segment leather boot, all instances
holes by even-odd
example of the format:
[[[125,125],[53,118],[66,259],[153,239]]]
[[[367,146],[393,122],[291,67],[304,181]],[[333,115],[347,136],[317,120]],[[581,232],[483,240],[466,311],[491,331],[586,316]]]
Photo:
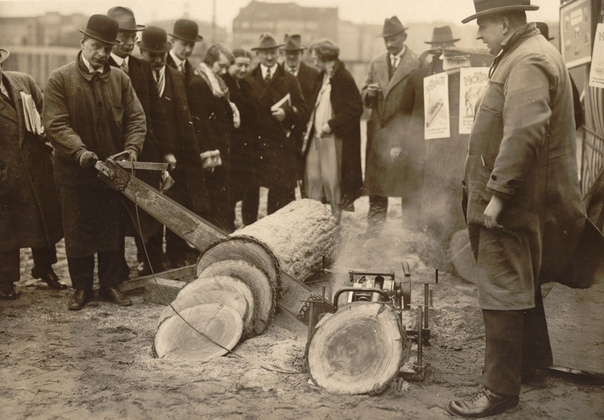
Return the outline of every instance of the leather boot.
[[[517,407],[519,402],[518,396],[510,396],[497,394],[484,387],[476,396],[468,400],[450,401],[447,407],[448,412],[454,415],[465,417],[478,418],[491,416],[511,410]]]
[[[121,306],[128,306],[132,305],[131,299],[126,296],[115,287],[110,287],[112,288],[102,289],[102,294],[105,299]]]
[[[64,290],[68,288],[68,285],[60,281],[58,277],[51,267],[43,268],[39,268],[36,266],[34,266],[31,271],[32,277],[36,279],[40,279],[46,283],[51,289],[58,290]]]
[[[86,290],[76,289],[73,296],[70,300],[68,304],[68,310],[74,311],[81,310],[92,298],[92,290]]]

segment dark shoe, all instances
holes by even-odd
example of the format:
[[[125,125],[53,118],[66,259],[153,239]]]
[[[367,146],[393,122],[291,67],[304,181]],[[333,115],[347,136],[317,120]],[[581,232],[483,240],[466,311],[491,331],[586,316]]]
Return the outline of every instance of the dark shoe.
[[[543,388],[543,387],[547,386],[548,374],[547,368],[539,368],[529,371],[523,371],[521,374],[521,380],[522,384],[524,384],[539,388]]]
[[[478,418],[491,416],[502,413],[517,407],[519,400],[518,396],[510,396],[497,394],[485,388],[470,400],[454,401],[449,402],[447,408],[448,412],[454,415],[465,417]]]
[[[121,306],[128,306],[132,305],[131,299],[127,297],[115,287],[110,288],[102,290],[102,293],[106,300],[110,301],[117,304]]]
[[[40,269],[34,266],[31,273],[33,278],[40,279],[46,283],[51,289],[60,290],[64,290],[68,288],[68,285],[60,281],[58,277],[51,267],[49,267],[46,269]]]
[[[92,291],[76,289],[73,296],[68,304],[68,310],[75,311],[80,310],[91,300],[92,296]]]
[[[9,286],[3,287],[0,288],[0,299],[5,300],[13,300],[17,299],[17,294],[15,289],[13,285],[11,283]]]

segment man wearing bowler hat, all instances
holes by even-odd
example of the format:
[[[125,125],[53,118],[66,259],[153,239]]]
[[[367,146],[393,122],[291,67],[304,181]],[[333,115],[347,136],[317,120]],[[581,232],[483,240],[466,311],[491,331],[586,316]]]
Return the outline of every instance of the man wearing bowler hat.
[[[248,76],[255,98],[259,102],[259,106],[256,124],[260,134],[262,159],[264,163],[259,172],[261,184],[269,189],[268,196],[267,211],[269,215],[295,199],[295,189],[299,173],[298,169],[299,161],[295,141],[290,134],[295,125],[303,123],[303,119],[307,114],[307,108],[300,85],[295,76],[288,72],[277,62],[278,50],[282,45],[278,44],[272,35],[266,33],[261,35],[258,45],[252,49],[256,54],[260,63]],[[289,100],[282,101],[289,96]]]
[[[191,55],[194,49],[196,43],[202,41],[203,37],[199,35],[198,24],[191,20],[187,19],[180,19],[175,22],[171,36],[172,48],[167,59],[167,64],[185,74],[185,86],[187,86],[194,75],[194,68],[188,59]]]
[[[202,151],[201,139],[197,139],[193,122],[188,103],[186,92],[185,74],[166,64],[172,45],[168,42],[166,30],[158,27],[151,26],[142,31],[142,40],[137,44],[145,61],[150,65],[163,108],[170,126],[175,143],[176,168],[170,173],[176,183],[165,193],[170,197],[185,207],[199,215],[204,216],[208,210],[208,198],[202,159],[200,155]],[[177,268],[194,262],[196,257],[195,250],[191,249],[184,240],[166,228],[166,252],[171,268]]]
[[[147,62],[131,55],[137,39],[137,32],[141,31],[146,27],[137,24],[132,10],[126,7],[116,6],[108,10],[107,15],[118,22],[119,28],[117,40],[121,43],[113,46],[109,62],[111,66],[120,68],[127,73],[137,96],[145,112],[147,124],[147,131],[143,151],[137,160],[149,162],[165,162],[175,166],[174,148],[171,131],[162,106],[150,66]],[[144,212],[139,212],[140,226],[140,233],[138,223],[132,227],[127,225],[127,234],[134,236],[137,245],[139,266],[138,270],[140,275],[148,275],[152,272],[163,272],[163,225]],[[161,173],[154,171],[140,171],[135,175],[155,188],[159,188]],[[128,212],[134,212],[133,204],[127,203]],[[145,248],[141,240],[141,236],[144,240]]]
[[[55,149],[55,177],[60,190],[63,207],[63,221],[68,267],[75,292],[68,305],[69,310],[81,310],[92,297],[93,276],[96,253],[101,295],[120,305],[132,305],[130,299],[122,295],[116,286],[127,277],[123,264],[123,206],[121,194],[109,188],[98,179],[94,165],[98,159],[103,160],[122,151],[128,159],[135,162],[142,149],[146,133],[146,121],[144,111],[133,89],[129,78],[123,71],[110,68],[108,61],[113,46],[119,44],[117,40],[119,26],[115,20],[105,15],[92,15],[88,21],[86,29],[82,29],[81,49],[75,61],[54,71],[49,78],[44,95],[43,120],[47,135]]]
[[[372,111],[367,126],[366,170],[364,186],[369,197],[370,206],[368,216],[370,229],[380,229],[386,219],[388,204],[388,197],[402,197],[403,221],[414,227],[419,216],[420,194],[423,178],[424,140],[410,135],[407,131],[413,106],[413,97],[405,94],[409,87],[412,73],[418,68],[419,62],[416,56],[405,44],[407,30],[396,16],[385,19],[382,35],[387,51],[371,61],[362,95],[365,106]]]
[[[544,386],[547,377],[546,368],[553,363],[540,286],[548,281],[592,280],[586,273],[579,273],[586,265],[575,265],[574,253],[590,226],[586,221],[577,173],[572,92],[568,72],[559,53],[540,33],[534,24],[527,24],[526,12],[539,9],[528,0],[474,0],[476,12],[461,22],[478,21],[477,39],[482,40],[495,58],[490,70],[489,80],[472,127],[465,167],[463,206],[467,221],[471,247],[478,266],[478,301],[483,315],[486,345],[482,382],[484,387],[474,398],[449,402],[449,413],[465,417],[486,417],[514,409],[518,406],[521,385]],[[597,230],[592,238],[602,237]],[[569,275],[569,266],[577,276]],[[591,246],[601,252],[594,241]]]

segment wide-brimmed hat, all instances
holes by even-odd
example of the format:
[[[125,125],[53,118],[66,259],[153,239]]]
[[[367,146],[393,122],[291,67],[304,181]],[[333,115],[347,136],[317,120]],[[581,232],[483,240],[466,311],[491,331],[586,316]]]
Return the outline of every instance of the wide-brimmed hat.
[[[398,34],[404,32],[409,28],[405,28],[397,16],[393,16],[393,17],[385,19],[383,27],[383,32],[377,36],[385,38]]]
[[[9,57],[10,53],[8,50],[0,48],[0,64],[1,64]]]
[[[547,40],[550,41],[554,39],[554,37],[549,37],[549,29],[548,25],[544,22],[535,22],[536,27]]]
[[[186,41],[195,43],[203,40],[203,37],[199,35],[199,31],[198,24],[194,21],[187,19],[179,19],[174,23],[173,33],[169,34],[170,36]]]
[[[260,50],[265,50],[277,48],[281,47],[284,44],[278,44],[275,39],[271,34],[267,33],[264,33],[260,35],[260,37],[259,42],[257,46],[250,49],[253,51]]]
[[[307,47],[301,45],[301,35],[297,34],[295,34],[290,36],[286,34],[284,37],[284,44],[281,48],[282,51],[302,51],[308,48],[305,48]]]
[[[530,0],[474,0],[474,4],[476,13],[462,20],[462,23],[466,23],[477,18],[482,16],[501,12],[523,10],[525,11],[538,10],[540,6],[532,5],[530,4]]]
[[[450,26],[445,26],[441,27],[435,27],[433,30],[432,41],[425,41],[425,43],[430,44],[452,43],[456,42],[460,40],[459,38],[454,39],[452,33]]]
[[[89,18],[86,29],[79,29],[80,32],[98,41],[108,44],[114,45],[118,45],[122,44],[117,40],[119,26],[116,20],[108,16],[99,14],[95,14]]]
[[[107,15],[117,21],[119,26],[119,31],[132,32],[138,31],[142,31],[146,27],[143,25],[137,25],[135,19],[134,14],[132,10],[125,7],[117,6],[109,9]]]
[[[138,41],[137,44],[140,50],[155,53],[166,53],[170,51],[172,47],[171,43],[167,41],[167,35],[166,31],[162,28],[154,26],[149,26],[142,31],[141,41]]]

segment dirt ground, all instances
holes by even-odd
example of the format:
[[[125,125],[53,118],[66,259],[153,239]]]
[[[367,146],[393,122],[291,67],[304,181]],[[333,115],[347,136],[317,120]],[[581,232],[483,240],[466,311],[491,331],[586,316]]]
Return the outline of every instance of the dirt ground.
[[[477,389],[483,361],[484,331],[480,312],[476,306],[476,287],[447,272],[446,246],[436,243],[425,234],[406,231],[400,225],[400,207],[390,211],[388,224],[379,236],[368,240],[361,237],[366,210],[366,199],[357,203],[358,214],[343,219],[342,246],[335,266],[330,291],[343,282],[341,273],[353,268],[395,270],[399,276],[401,259],[406,256],[413,260],[412,278],[421,281],[434,279],[434,267],[440,267],[440,283],[433,287],[433,307],[430,314],[431,345],[424,348],[424,361],[429,364],[424,381],[404,382],[401,390],[391,387],[379,396],[349,396],[333,395],[312,384],[303,368],[307,328],[279,311],[266,333],[239,344],[235,349],[236,354],[198,363],[153,358],[151,348],[163,306],[144,302],[142,293],[130,295],[135,305],[124,308],[97,299],[78,312],[67,311],[67,303],[72,291],[54,291],[30,277],[32,262],[29,252],[22,252],[22,280],[18,283],[19,299],[0,303],[0,418],[5,419],[307,419],[427,419],[450,418],[445,409],[448,400],[472,396]],[[602,385],[576,376],[553,375],[546,388],[523,387],[519,410],[499,417],[513,419],[604,419],[604,397]],[[64,281],[69,282],[63,247],[56,270]],[[412,293],[414,303],[421,300],[422,286],[416,286]],[[129,241],[129,262],[134,268],[133,247]],[[413,312],[408,312],[406,323],[413,325]],[[557,328],[550,323],[550,331]]]

